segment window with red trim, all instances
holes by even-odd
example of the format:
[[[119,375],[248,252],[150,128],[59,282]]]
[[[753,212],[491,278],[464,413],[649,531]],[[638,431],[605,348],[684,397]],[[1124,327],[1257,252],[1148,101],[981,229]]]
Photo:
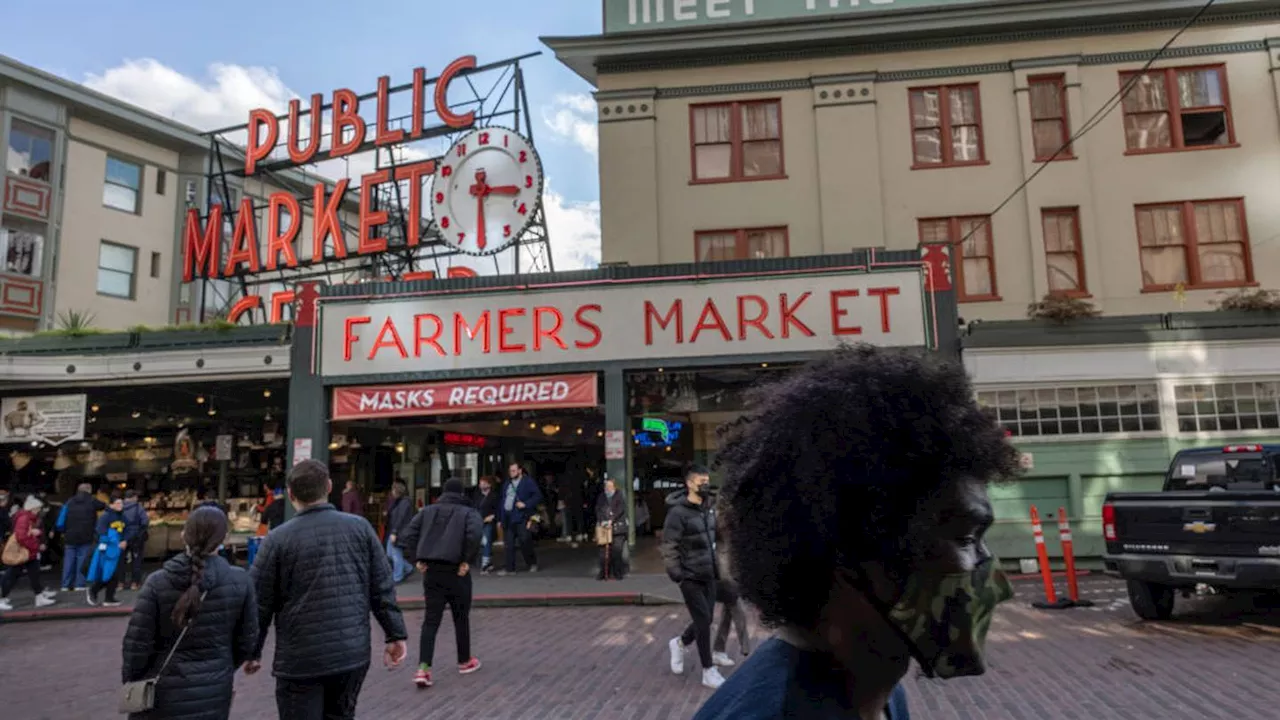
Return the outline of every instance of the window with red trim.
[[[1243,199],[1179,202],[1135,207],[1144,290],[1157,291],[1185,288],[1219,288],[1246,285],[1253,282],[1251,258]]]
[[[1000,299],[997,288],[994,249],[991,229],[990,216],[968,216],[962,217],[922,219],[918,221],[920,242],[922,246],[943,245],[949,250],[953,282],[959,302],[991,301]]]
[[[1132,80],[1133,84],[1125,95],[1122,104],[1127,147],[1130,152],[1147,152],[1229,146],[1235,144],[1225,66],[1171,68],[1140,73],[1120,73],[1122,88]]]
[[[787,257],[789,253],[789,243],[787,229],[783,227],[771,228],[734,229],[696,232],[695,236],[696,254],[697,262],[717,262],[722,261]]]
[[[1053,295],[1080,296],[1088,294],[1086,282],[1081,237],[1079,208],[1069,208],[1042,209],[1042,223],[1049,291]]]
[[[748,180],[781,178],[784,174],[780,100],[769,100],[690,106],[693,177],[694,182]]]
[[[981,163],[985,162],[978,84],[963,85],[914,88],[909,91],[915,167],[943,167]]]
[[[1070,126],[1068,117],[1065,75],[1034,76],[1028,79],[1034,158],[1037,162],[1073,158],[1073,148],[1068,144],[1071,138]]]

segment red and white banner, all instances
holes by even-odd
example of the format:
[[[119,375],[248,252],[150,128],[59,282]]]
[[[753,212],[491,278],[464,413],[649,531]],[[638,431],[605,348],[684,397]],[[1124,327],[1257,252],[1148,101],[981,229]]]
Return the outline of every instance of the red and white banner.
[[[512,378],[449,381],[395,385],[340,387],[334,389],[332,420],[348,420],[469,413],[594,407],[598,405],[597,376],[593,373]]]

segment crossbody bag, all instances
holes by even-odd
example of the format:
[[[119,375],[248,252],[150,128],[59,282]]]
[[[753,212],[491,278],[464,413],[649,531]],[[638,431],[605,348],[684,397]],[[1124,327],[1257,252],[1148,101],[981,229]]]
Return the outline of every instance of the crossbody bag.
[[[195,619],[191,618],[183,628],[161,666],[152,678],[125,683],[122,688],[119,709],[119,714],[129,714],[147,712],[154,709],[155,701],[155,692],[157,683],[178,649]],[[202,605],[208,591],[204,591],[200,599]]]

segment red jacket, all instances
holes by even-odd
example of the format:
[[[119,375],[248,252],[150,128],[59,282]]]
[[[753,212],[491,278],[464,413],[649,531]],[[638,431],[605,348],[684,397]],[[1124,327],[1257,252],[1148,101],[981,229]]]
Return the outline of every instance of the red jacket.
[[[39,536],[31,534],[32,529],[40,530],[36,513],[21,509],[14,518],[14,534],[18,543],[27,549],[31,554],[33,558],[39,553],[41,541]]]

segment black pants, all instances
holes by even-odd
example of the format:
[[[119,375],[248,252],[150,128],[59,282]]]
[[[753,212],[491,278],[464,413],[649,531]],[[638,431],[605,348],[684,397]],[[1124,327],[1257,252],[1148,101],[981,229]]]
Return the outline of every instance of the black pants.
[[[745,609],[731,583],[722,581],[717,583],[716,590],[716,599],[721,608],[721,618],[713,642],[713,651],[718,652],[725,652],[731,624],[736,631],[741,651],[744,656],[750,654],[751,646]]]
[[[280,720],[354,720],[357,701],[369,667],[365,665],[355,670],[323,677],[303,679],[292,679],[276,678],[276,700]]]
[[[518,523],[506,525],[504,529],[504,546],[505,568],[508,572],[516,572],[516,549],[518,546],[526,563],[530,568],[538,564],[532,534],[524,521]]]
[[[442,621],[445,605],[449,607],[452,617],[457,646],[457,658],[460,665],[471,660],[469,615],[473,596],[472,579],[470,573],[460,578],[457,573],[458,566],[428,563],[428,569],[423,579],[425,602],[425,614],[421,630],[419,662],[430,666],[433,662],[435,642]]]
[[[600,546],[600,571],[598,577],[603,578],[611,578],[620,580],[625,577],[627,570],[623,552],[623,548],[626,541],[626,535],[615,534],[612,538],[612,542],[607,545]]]
[[[696,641],[702,669],[712,668],[711,628],[716,600],[715,582],[686,580],[680,584],[681,593],[691,616],[691,623],[681,635],[681,641],[686,647]]]
[[[3,574],[0,578],[0,598],[7,598],[16,584],[19,574],[25,571],[34,594],[39,595],[44,589],[40,575],[40,558],[33,554],[30,560],[22,565],[4,567]]]
[[[131,576],[131,582],[135,585],[140,585],[143,580],[143,571],[144,549],[145,541],[139,540],[129,544],[126,549],[126,553],[129,557],[129,569]],[[125,560],[122,556],[121,561]]]
[[[91,596],[96,599],[101,591],[105,588],[106,592],[106,600],[109,602],[115,602],[117,589],[120,578],[123,572],[126,558],[123,554],[118,559],[112,576],[105,581],[96,580],[90,584],[89,588]]]

